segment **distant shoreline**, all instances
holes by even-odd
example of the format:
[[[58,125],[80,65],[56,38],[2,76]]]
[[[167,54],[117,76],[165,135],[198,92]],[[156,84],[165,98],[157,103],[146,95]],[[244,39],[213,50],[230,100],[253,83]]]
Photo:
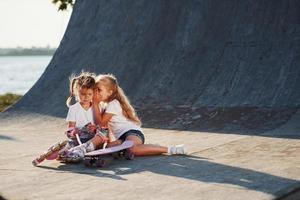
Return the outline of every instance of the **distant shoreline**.
[[[10,54],[6,55],[1,55],[0,53],[0,57],[21,57],[25,56],[23,57],[30,56],[53,56],[53,54],[30,54],[32,55],[28,54],[24,54],[16,55],[11,54],[10,56]]]
[[[23,48],[19,47],[21,48],[0,48],[0,57],[7,56],[51,56],[55,54],[56,48],[44,47],[37,47],[27,48]]]

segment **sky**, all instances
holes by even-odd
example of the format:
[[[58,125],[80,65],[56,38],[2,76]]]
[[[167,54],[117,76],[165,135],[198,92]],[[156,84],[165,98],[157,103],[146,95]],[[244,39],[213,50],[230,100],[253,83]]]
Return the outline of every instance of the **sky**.
[[[45,47],[49,45],[51,47],[58,47],[67,26],[72,10],[72,9],[63,12],[58,10],[57,5],[53,4],[51,0],[0,0],[0,48],[9,48],[20,47],[29,48],[33,46],[38,47]]]

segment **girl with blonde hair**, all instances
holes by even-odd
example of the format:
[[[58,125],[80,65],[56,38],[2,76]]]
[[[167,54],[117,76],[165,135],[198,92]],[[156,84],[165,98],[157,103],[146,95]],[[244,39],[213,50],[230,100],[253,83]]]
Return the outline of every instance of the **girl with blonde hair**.
[[[96,85],[94,90],[93,103],[93,108],[95,120],[95,123],[101,126],[108,126],[117,140],[113,145],[120,144],[126,140],[130,140],[134,142],[134,146],[130,149],[132,153],[137,156],[154,155],[159,155],[164,153],[173,154],[187,154],[185,146],[181,145],[169,147],[159,146],[160,145],[145,144],[145,137],[141,128],[141,122],[135,110],[129,101],[121,87],[119,85],[117,80],[115,76],[111,74],[107,74],[103,75],[96,76]],[[95,138],[93,142],[97,143],[97,138]],[[101,144],[101,140],[99,140],[98,144]]]

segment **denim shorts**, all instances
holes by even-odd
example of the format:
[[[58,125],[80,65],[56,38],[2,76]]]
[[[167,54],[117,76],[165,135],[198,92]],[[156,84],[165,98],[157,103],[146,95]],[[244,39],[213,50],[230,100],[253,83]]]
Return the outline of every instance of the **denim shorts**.
[[[132,130],[134,129],[130,130],[121,135],[122,136],[118,139],[121,140],[123,142],[125,141],[128,136],[132,135],[136,136],[141,139],[141,140],[143,144],[145,143],[145,139],[144,135],[141,131],[137,130]]]

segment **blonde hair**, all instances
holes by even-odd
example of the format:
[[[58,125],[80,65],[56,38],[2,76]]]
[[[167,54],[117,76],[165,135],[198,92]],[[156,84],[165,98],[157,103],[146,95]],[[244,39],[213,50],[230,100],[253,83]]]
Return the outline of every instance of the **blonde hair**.
[[[83,71],[78,75],[73,74],[69,77],[70,83],[70,94],[68,98],[67,99],[66,103],[68,107],[72,104],[71,103],[73,97],[78,95],[78,93],[81,88],[92,89],[94,88],[96,82],[95,79],[95,74],[93,73]]]
[[[109,102],[115,99],[117,99],[120,103],[122,110],[123,114],[127,119],[131,120],[137,124],[137,125],[141,126],[142,123],[141,122],[135,111],[135,110],[130,103],[129,99],[128,99],[123,90],[118,84],[117,80],[115,76],[111,74],[107,74],[103,75],[98,75],[96,78],[96,84],[100,83],[104,85],[105,88],[112,91],[112,95],[110,96],[108,100]]]

